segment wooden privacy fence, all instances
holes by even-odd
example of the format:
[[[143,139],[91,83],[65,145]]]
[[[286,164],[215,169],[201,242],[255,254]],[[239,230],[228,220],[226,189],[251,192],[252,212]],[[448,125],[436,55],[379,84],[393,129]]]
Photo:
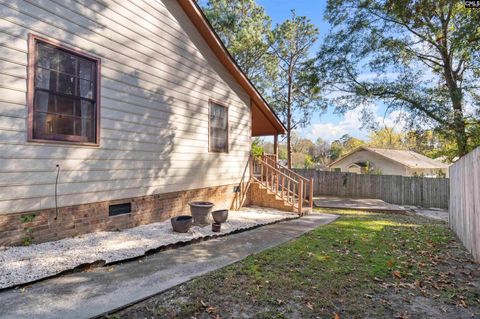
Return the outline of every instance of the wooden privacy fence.
[[[425,207],[448,208],[449,202],[449,179],[443,178],[432,178],[410,177],[387,175],[364,175],[352,173],[335,172],[323,171],[311,169],[295,169],[295,171],[308,179],[313,177],[314,181],[314,196],[332,196],[347,197],[370,198],[380,199],[392,204],[405,205],[413,205]]]
[[[450,167],[450,180],[451,178],[450,190],[451,198],[449,210],[449,223],[451,228],[458,236],[466,248],[470,251],[477,262],[480,262],[480,148],[478,148],[462,158]]]

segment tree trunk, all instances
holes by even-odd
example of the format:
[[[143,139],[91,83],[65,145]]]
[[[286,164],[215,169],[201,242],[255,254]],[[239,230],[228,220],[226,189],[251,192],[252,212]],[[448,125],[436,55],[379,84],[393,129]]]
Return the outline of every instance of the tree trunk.
[[[456,142],[458,151],[458,155],[461,157],[467,154],[468,142],[467,138],[465,120],[464,118],[462,102],[463,98],[462,93],[462,89],[457,86],[456,77],[452,69],[449,59],[445,55],[444,62],[444,69],[446,84],[448,88],[451,101],[452,101],[454,128]]]
[[[461,88],[458,84],[459,78],[459,70],[454,71],[453,64],[453,58],[452,60],[453,53],[448,51],[453,49],[451,45],[450,48],[448,44],[449,34],[449,26],[450,20],[443,16],[441,17],[443,38],[440,47],[440,52],[443,62],[443,68],[446,84],[448,88],[451,101],[452,101],[454,128],[455,135],[459,158],[467,154],[468,146],[468,141],[467,137],[463,106],[463,93]],[[453,4],[452,2],[450,5],[450,9]]]
[[[467,154],[468,150],[468,142],[465,125],[463,113],[460,105],[460,109],[456,108],[454,104],[454,122],[456,142],[458,150],[458,154],[460,158],[461,157]]]
[[[288,107],[287,124],[287,156],[288,168],[291,169],[292,167],[292,163],[291,144],[291,127],[290,120],[291,116],[290,111],[290,107]]]
[[[287,106],[287,158],[288,168],[290,169],[292,168],[292,164],[291,133],[292,122],[291,105],[292,83],[291,66],[289,68],[288,81],[288,85]]]
[[[465,121],[463,112],[462,99],[462,92],[460,88],[458,88],[457,84],[452,78],[447,76],[447,84],[449,88],[450,96],[452,102],[453,112],[454,128],[456,141],[458,152],[459,158],[467,154],[468,142],[467,138]]]

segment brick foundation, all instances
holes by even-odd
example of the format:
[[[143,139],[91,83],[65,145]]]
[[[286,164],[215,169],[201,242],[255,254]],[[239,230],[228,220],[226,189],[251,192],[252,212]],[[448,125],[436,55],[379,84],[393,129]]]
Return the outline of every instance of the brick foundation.
[[[18,245],[30,240],[34,243],[38,243],[61,239],[98,231],[108,231],[124,229],[165,220],[183,214],[190,214],[188,203],[195,200],[211,201],[215,204],[215,208],[231,208],[235,195],[232,184],[214,187],[168,193],[111,201],[100,202],[59,208],[58,217],[55,221],[55,209],[49,209],[19,213],[0,215],[0,246],[11,245]],[[109,204],[132,202],[132,212],[128,214],[109,217]],[[27,218],[32,215],[36,215],[31,221]]]

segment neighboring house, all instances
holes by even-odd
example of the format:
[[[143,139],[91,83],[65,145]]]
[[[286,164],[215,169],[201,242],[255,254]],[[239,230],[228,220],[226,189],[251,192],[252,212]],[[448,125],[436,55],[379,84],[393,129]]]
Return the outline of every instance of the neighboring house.
[[[448,177],[448,165],[412,151],[366,147],[360,147],[332,163],[329,166],[332,171],[343,172],[348,172],[362,174],[368,173],[373,174],[391,175],[414,176],[437,177]]]
[[[35,242],[47,241],[100,230],[120,229],[167,219],[172,216],[187,213],[189,200],[212,200],[218,208],[230,207],[249,159],[252,136],[276,135],[285,133],[285,127],[232,59],[194,0],[98,1],[43,1],[38,3],[17,0],[2,2],[0,64],[0,245],[20,243],[26,231],[32,234]],[[58,198],[54,197],[58,164]]]

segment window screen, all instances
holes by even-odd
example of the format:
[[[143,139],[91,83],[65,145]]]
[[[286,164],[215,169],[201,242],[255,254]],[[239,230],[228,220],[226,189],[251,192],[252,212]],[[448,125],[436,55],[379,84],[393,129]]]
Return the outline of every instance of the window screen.
[[[97,62],[83,56],[40,41],[36,40],[35,51],[33,113],[33,139],[41,139],[92,143],[96,143],[97,107]]]
[[[209,148],[211,152],[228,152],[228,108],[222,105],[212,102],[210,104],[209,136]]]

